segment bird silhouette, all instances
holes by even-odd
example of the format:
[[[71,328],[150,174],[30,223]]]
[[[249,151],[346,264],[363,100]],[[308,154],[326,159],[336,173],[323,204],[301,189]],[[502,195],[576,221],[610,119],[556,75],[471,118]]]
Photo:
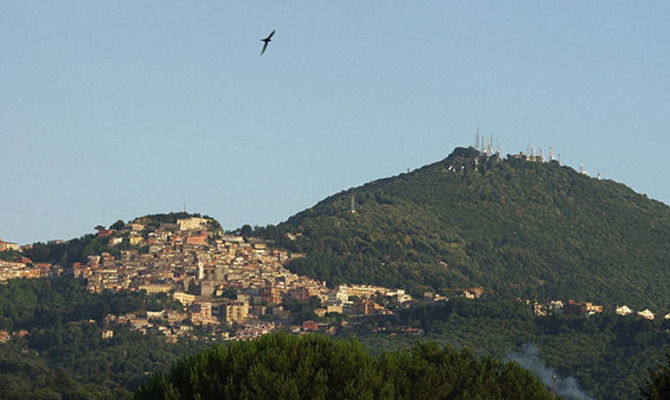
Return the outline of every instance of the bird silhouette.
[[[264,42],[263,45],[262,49],[260,54],[263,55],[266,50],[270,41],[271,41],[272,36],[275,34],[275,30],[274,30],[265,38],[261,39],[262,42]]]

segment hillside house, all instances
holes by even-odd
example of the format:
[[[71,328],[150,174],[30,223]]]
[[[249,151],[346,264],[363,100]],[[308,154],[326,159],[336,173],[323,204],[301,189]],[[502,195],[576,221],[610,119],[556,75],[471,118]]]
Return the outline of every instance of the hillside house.
[[[233,301],[223,305],[223,311],[225,322],[229,324],[237,323],[242,322],[248,317],[249,313],[249,305],[245,303],[237,301]]]
[[[128,228],[133,232],[138,232],[143,230],[144,229],[144,225],[139,223],[131,223],[125,226]]]
[[[632,313],[632,311],[628,306],[624,305],[623,306],[616,308],[615,313],[618,315],[623,316],[628,315]]]
[[[564,305],[563,310],[563,314],[574,315],[592,315],[602,313],[603,309],[602,305],[597,305],[590,302],[577,302],[573,300],[568,300],[568,302]]]
[[[10,242],[6,242],[1,239],[0,240],[0,251],[11,251],[9,250],[17,251],[21,251],[20,247],[18,244]]]
[[[139,286],[137,290],[145,290],[147,294],[165,293],[169,292],[172,288],[172,286],[168,284],[153,284],[149,283],[151,284],[144,284]]]
[[[649,320],[653,320],[655,317],[655,315],[649,309],[645,309],[645,310],[638,312],[637,315],[641,317]]]
[[[188,306],[194,302],[196,302],[195,301],[197,297],[196,295],[190,294],[183,292],[175,292],[173,295],[173,299],[176,301],[180,302],[183,306]]]
[[[362,299],[362,300],[355,302],[352,308],[354,314],[368,315],[385,314],[390,314],[391,312],[375,302],[369,299]]]
[[[304,331],[313,332],[318,332],[319,330],[319,326],[317,322],[309,320],[303,322],[302,326],[302,330]]]

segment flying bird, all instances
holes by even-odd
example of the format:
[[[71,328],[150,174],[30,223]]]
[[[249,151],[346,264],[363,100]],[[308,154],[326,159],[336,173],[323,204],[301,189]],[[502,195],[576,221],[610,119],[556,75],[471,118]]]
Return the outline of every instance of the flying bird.
[[[272,36],[275,34],[275,30],[274,30],[265,38],[261,39],[262,42],[264,42],[263,45],[262,50],[260,54],[263,55],[266,50],[270,41],[271,41]]]

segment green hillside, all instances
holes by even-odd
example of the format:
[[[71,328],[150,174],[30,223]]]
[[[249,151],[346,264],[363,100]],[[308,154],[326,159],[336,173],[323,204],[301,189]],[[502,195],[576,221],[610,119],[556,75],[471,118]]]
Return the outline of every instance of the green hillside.
[[[529,297],[587,300],[610,305],[620,304],[664,310],[670,303],[670,208],[613,181],[590,178],[556,162],[530,162],[526,158],[486,156],[471,148],[457,148],[446,159],[405,174],[372,182],[334,195],[278,225],[258,229],[257,234],[274,239],[291,250],[308,253],[306,257],[291,263],[292,270],[328,281],[332,285],[342,282],[372,283],[394,287],[407,287],[417,295],[426,290],[444,292],[456,288],[482,286],[499,294]]]

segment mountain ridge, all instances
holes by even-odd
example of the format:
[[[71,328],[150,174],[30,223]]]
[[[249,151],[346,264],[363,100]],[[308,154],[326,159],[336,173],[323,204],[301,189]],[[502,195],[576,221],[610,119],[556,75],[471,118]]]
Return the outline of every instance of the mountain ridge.
[[[403,174],[378,180],[334,194],[277,225],[257,229],[257,234],[276,241],[290,250],[304,252],[307,256],[292,263],[292,270],[332,283],[353,282],[410,287],[417,295],[424,291],[441,291],[455,287],[483,286],[492,291],[517,296],[547,298],[571,298],[596,301],[611,305],[622,304],[664,307],[670,302],[670,288],[665,282],[670,281],[670,207],[613,181],[590,178],[554,161],[546,162],[520,154],[506,156],[486,155],[472,148],[456,148],[447,158]]]

